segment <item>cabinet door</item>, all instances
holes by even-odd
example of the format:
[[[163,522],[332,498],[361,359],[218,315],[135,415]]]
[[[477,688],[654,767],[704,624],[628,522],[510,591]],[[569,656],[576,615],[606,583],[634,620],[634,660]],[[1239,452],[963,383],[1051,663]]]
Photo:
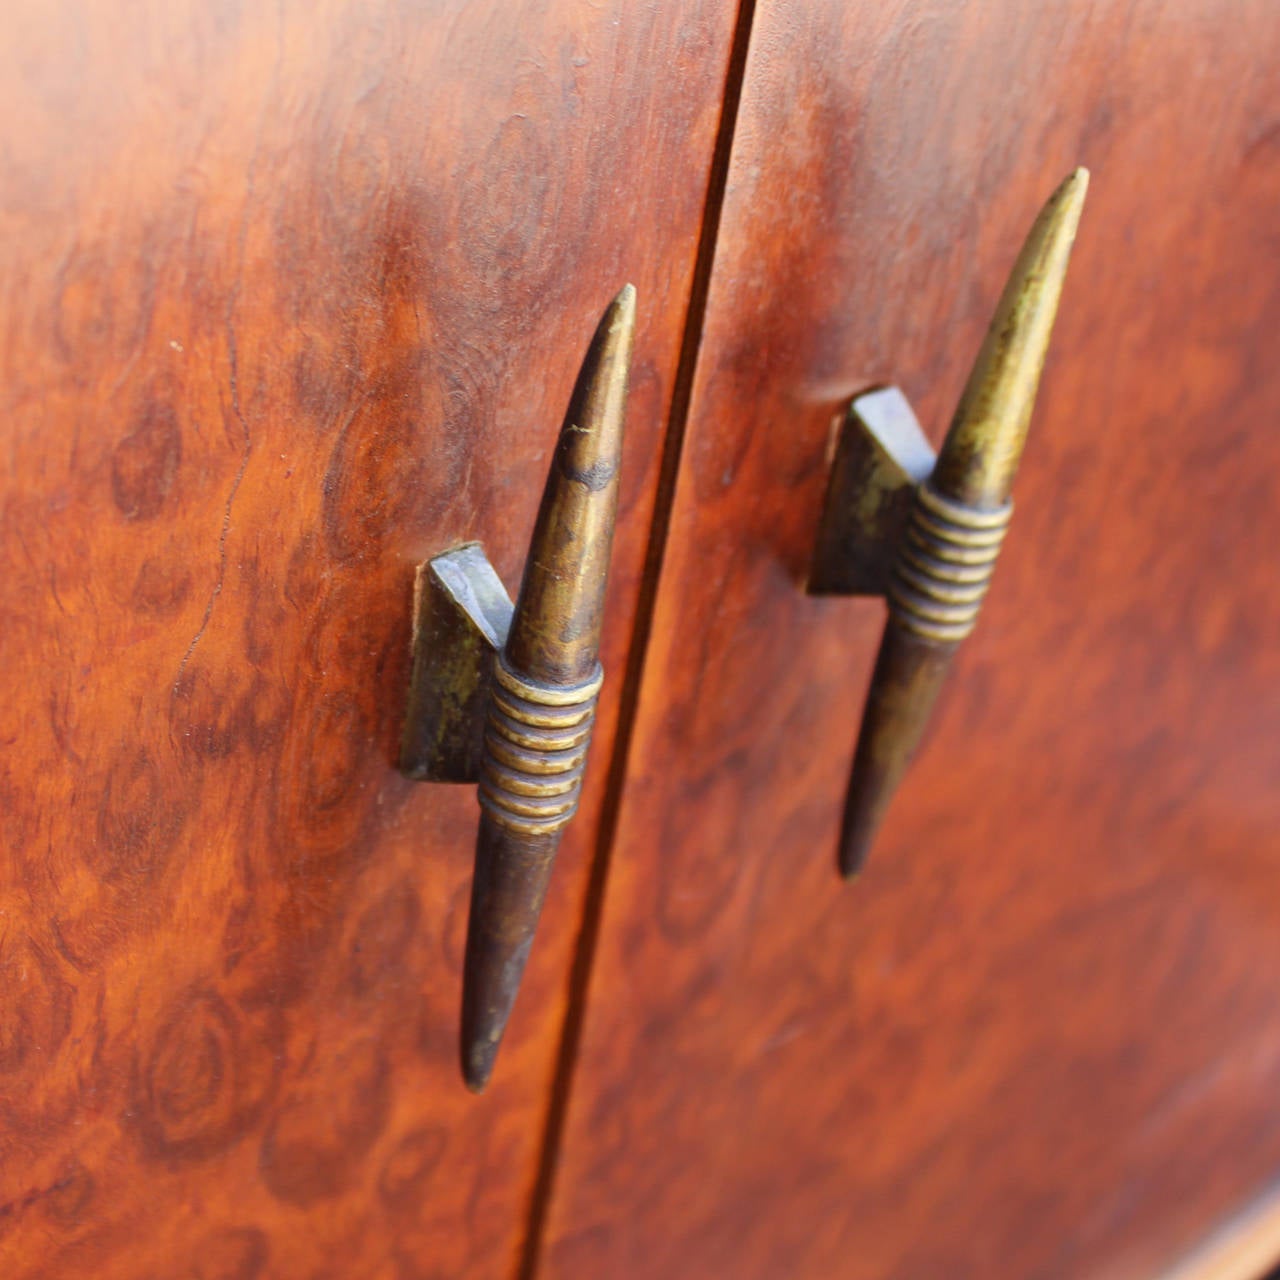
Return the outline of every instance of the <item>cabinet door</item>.
[[[1280,668],[1277,217],[1280,161],[1275,69],[1280,7],[1256,2],[811,3],[758,0],[709,296],[547,1239],[547,1273],[554,1276],[1038,1280],[1156,1275],[1280,1176]],[[837,419],[853,394],[878,382],[902,384],[936,443],[949,417],[1019,243],[1040,204],[1077,162],[1094,174],[1004,552],[978,628],[961,651],[925,747],[861,878],[843,886],[834,866],[841,806],[883,604],[804,595]]]
[[[495,1276],[514,1268],[534,1184],[592,835],[597,825],[719,114],[734,12],[726,0],[659,6],[618,3],[196,2],[130,4],[51,1],[0,16],[0,366],[0,553],[6,730],[0,777],[5,837],[0,893],[0,1271],[12,1279]],[[407,681],[413,566],[463,539],[479,539],[514,588],[558,426],[595,320],[628,278],[642,300],[604,659],[608,672],[585,799],[569,835],[495,1083],[478,1101],[464,1091],[457,1064],[459,972],[477,811],[473,789],[408,784],[394,767]]]

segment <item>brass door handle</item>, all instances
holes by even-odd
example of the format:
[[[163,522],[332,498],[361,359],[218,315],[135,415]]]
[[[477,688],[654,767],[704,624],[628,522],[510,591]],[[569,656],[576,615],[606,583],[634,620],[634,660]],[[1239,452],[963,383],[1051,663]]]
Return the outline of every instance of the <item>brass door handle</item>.
[[[399,761],[403,773],[426,781],[477,782],[481,811],[463,977],[462,1066],[467,1086],[479,1093],[487,1084],[529,954],[562,831],[576,812],[602,672],[598,658],[605,588],[616,514],[625,404],[635,321],[635,290],[628,284],[606,310],[587,353],[560,433],[514,607],[479,544],[463,544],[419,566],[416,586],[412,677]]]
[[[1087,170],[1078,169],[1059,186],[1038,217],[1018,257],[939,454],[935,456],[902,393],[893,387],[858,397],[851,406],[838,445],[808,588],[814,594],[886,595],[889,612],[863,714],[841,834],[840,865],[846,878],[860,870],[893,795],[920,741],[956,647],[973,628],[1012,513],[1010,491],[1022,451],[1088,182]]]

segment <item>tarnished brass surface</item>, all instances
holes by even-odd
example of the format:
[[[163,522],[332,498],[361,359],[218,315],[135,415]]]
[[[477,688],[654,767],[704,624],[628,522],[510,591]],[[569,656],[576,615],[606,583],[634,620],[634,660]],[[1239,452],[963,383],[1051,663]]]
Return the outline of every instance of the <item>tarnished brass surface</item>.
[[[629,284],[620,292],[603,317],[593,339],[568,408],[535,527],[506,652],[510,668],[538,684],[575,684],[588,678],[596,667],[606,582],[617,506],[617,481],[635,316],[635,291]]]
[[[474,782],[479,778],[484,722],[493,676],[492,655],[502,648],[511,624],[513,606],[506,591],[479,543],[467,543],[419,566],[415,582],[413,660],[408,706],[403,730],[399,766],[407,776],[423,781]]]
[[[465,1083],[477,1092],[487,1085],[532,944],[561,833],[577,809],[602,672],[598,657],[606,585],[617,506],[625,404],[635,322],[635,290],[627,284],[606,310],[588,350],[559,435],[514,610],[478,544],[461,546],[419,568],[413,672],[400,766],[410,776],[431,780],[478,781],[481,812],[464,969],[461,1056]]]
[[[480,793],[482,812],[464,972],[461,1062],[468,1086],[479,1092],[487,1084],[532,944],[560,834],[576,810],[595,703],[602,678],[598,657],[605,590],[616,514],[627,386],[635,322],[635,290],[628,284],[608,308],[596,331],[568,408],[535,527],[511,629],[494,669],[496,680],[485,734]]]
[[[883,408],[868,395],[855,401],[847,427],[873,437],[862,444],[842,443],[821,527],[811,591],[886,594],[889,614],[866,702],[842,828],[840,866],[847,878],[859,871],[893,795],[922,737],[955,648],[974,626],[1012,513],[1011,490],[1025,440],[1088,182],[1088,172],[1079,168],[1059,186],[1033,225],[1015,264],[931,474],[924,474],[912,437],[871,430]],[[850,492],[851,475],[875,486],[872,496]],[[843,572],[831,563],[844,546],[854,568]],[[899,506],[910,473],[914,481],[910,503]],[[848,458],[870,458],[855,467]]]
[[[549,687],[528,682],[511,671],[499,655],[485,733],[479,800],[492,822],[516,832],[530,835],[555,833],[567,825],[576,808],[594,716],[595,702],[604,675],[598,664],[590,680],[575,686]]]
[[[1024,445],[1088,184],[1088,171],[1079,167],[1057,188],[1037,218],[1016,261],[949,428],[931,480],[937,491],[954,500],[984,509],[1000,506],[1008,500]]]
[[[865,392],[852,402],[841,426],[809,580],[809,592],[818,595],[886,595],[899,539],[910,514],[914,487],[931,473],[937,458],[901,389],[892,386]]]
[[[1012,503],[987,511],[945,498],[927,479],[917,487],[909,518],[900,540],[887,592],[894,623],[925,639],[954,644],[965,638],[974,627],[1012,514]]]

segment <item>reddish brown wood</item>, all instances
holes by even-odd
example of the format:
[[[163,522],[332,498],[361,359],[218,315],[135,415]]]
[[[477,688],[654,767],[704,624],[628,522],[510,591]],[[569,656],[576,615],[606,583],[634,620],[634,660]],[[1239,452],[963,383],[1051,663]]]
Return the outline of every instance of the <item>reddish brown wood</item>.
[[[473,1100],[458,1077],[459,971],[478,809],[472,788],[415,787],[393,769],[406,683],[413,564],[464,538],[479,538],[514,590],[560,418],[600,309],[631,278],[642,303],[603,662],[622,674],[653,497],[659,437],[679,348],[734,13],[728,0],[683,5],[351,2],[86,4],[55,1],[0,16],[0,446],[0,602],[7,714],[0,784],[5,836],[0,885],[0,1272],[11,1279],[494,1276],[510,1271],[523,1232],[620,681],[606,682],[582,812],[567,838],[523,994],[490,1095]]]
[[[703,340],[549,1231],[545,1274],[566,1277],[1075,1278],[1155,1275],[1280,1175],[1280,600],[1276,588],[1280,295],[1276,285],[1280,152],[1275,73],[1280,11],[1270,0],[1015,4],[761,2],[756,17]],[[803,594],[837,414],[862,387],[897,380],[938,440],[1027,222],[1056,181],[1079,161],[1095,175],[1016,497],[1018,512],[979,627],[962,652],[922,753],[863,878],[843,888],[834,861],[841,802],[882,606]]]

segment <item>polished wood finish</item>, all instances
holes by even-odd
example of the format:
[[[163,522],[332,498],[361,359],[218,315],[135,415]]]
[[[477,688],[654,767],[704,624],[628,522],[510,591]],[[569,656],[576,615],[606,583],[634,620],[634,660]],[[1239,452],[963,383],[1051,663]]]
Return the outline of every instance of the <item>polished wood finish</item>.
[[[505,1075],[482,1101],[467,1095],[456,1072],[460,970],[477,815],[468,789],[416,786],[394,769],[406,688],[413,565],[466,539],[480,539],[508,582],[518,577],[559,421],[602,303],[629,277],[647,301],[637,335],[629,431],[602,660],[624,671],[665,416],[683,328],[735,12],[727,0],[691,4],[342,2],[120,4],[53,1],[0,15],[0,345],[3,393],[0,539],[7,748],[0,777],[5,833],[0,889],[0,1271],[10,1280],[496,1276],[516,1266],[555,1064],[563,995],[605,770],[592,771],[546,905],[545,926],[504,1051]],[[595,748],[607,760],[619,689],[601,701]]]
[[[1280,297],[1275,276],[1280,140],[1274,82],[1280,11],[1270,0],[956,5],[759,2],[702,341],[544,1255],[547,1276],[1057,1280],[1158,1275],[1280,1175],[1280,595],[1276,589]],[[1078,160],[1094,178],[1018,487],[1019,515],[978,628],[959,654],[931,733],[860,881],[843,887],[832,865],[846,772],[883,611],[878,603],[810,598],[801,589],[824,491],[832,433],[850,396],[895,381],[936,431],[961,390],[1001,276],[1039,199]]]

